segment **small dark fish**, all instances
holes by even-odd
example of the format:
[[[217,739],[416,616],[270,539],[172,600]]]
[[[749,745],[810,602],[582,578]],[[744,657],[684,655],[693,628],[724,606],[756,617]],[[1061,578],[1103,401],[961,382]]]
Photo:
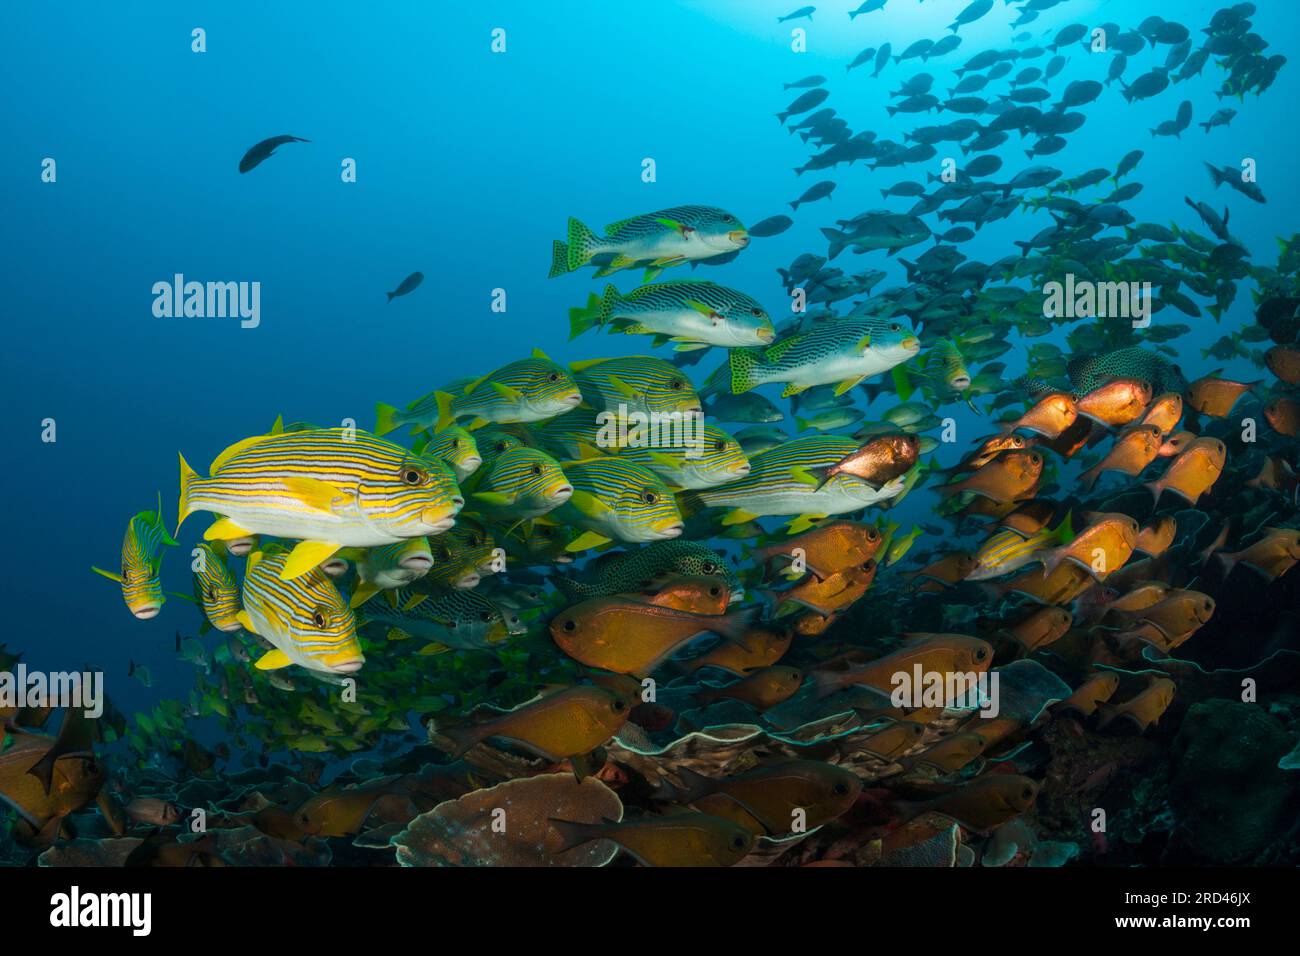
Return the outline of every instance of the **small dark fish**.
[[[239,170],[241,174],[250,171],[272,155],[277,147],[290,142],[309,142],[311,141],[290,135],[281,135],[264,140],[251,147],[243,156],[239,164]]]
[[[789,229],[793,222],[790,217],[783,215],[776,215],[762,220],[749,228],[748,232],[751,237],[764,238],[778,235]]]
[[[406,295],[415,290],[422,282],[424,277],[421,272],[414,272],[405,278],[399,285],[396,290],[387,293],[387,301],[391,302],[393,298]]]

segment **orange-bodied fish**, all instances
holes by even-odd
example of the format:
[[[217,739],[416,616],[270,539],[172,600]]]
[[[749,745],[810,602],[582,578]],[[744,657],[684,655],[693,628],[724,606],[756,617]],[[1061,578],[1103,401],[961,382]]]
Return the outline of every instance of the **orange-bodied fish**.
[[[956,773],[979,757],[989,745],[990,741],[978,732],[964,731],[952,735],[939,741],[920,753],[903,759],[900,763],[908,773],[923,768],[939,774]]]
[[[1177,686],[1169,678],[1152,678],[1145,689],[1132,698],[1117,705],[1105,703],[1099,704],[1098,709],[1101,715],[1097,729],[1101,729],[1120,719],[1130,721],[1140,733],[1156,723],[1171,703]]]
[[[1045,529],[1054,519],[1057,508],[1056,503],[1048,499],[1032,499],[1017,505],[1015,509],[999,521],[999,527],[1015,531],[1025,537],[1030,537]]]
[[[1097,580],[1103,580],[1126,563],[1132,554],[1140,532],[1138,521],[1123,513],[1104,513],[1084,516],[1092,522],[1070,542],[1057,548],[1040,552],[1036,557],[1044,563],[1044,576],[1050,575],[1063,562],[1070,561],[1085,569]]]
[[[1267,457],[1257,476],[1245,482],[1247,486],[1267,489],[1280,492],[1290,498],[1294,498],[1298,487],[1300,487],[1300,478],[1286,460],[1278,456]]]
[[[646,816],[620,822],[607,820],[600,824],[587,824],[552,818],[548,821],[563,837],[562,852],[594,840],[608,840],[616,844],[644,866],[675,867],[731,866],[743,859],[753,847],[755,836],[749,829],[731,820],[703,813],[689,812],[660,816]]]
[[[855,746],[884,760],[891,760],[905,753],[918,744],[925,735],[926,727],[924,722],[910,720],[896,720],[881,730],[855,742]],[[859,711],[859,715],[866,721],[872,716]]]
[[[917,463],[920,443],[918,436],[909,434],[875,436],[860,448],[829,468],[826,473],[827,478],[843,473],[861,478],[878,487],[906,473]]]
[[[1057,438],[1049,441],[1039,442],[1066,460],[1071,458],[1088,443],[1094,430],[1099,427],[1092,419],[1085,417],[1080,417]]]
[[[1158,481],[1146,483],[1146,487],[1151,490],[1157,504],[1164,491],[1171,490],[1194,505],[1218,480],[1226,461],[1226,446],[1218,439],[1203,437],[1190,442],[1182,452],[1175,457],[1162,477]]]
[[[1300,403],[1283,395],[1270,401],[1264,408],[1264,415],[1272,429],[1282,435],[1293,438],[1300,434]]]
[[[1300,347],[1281,345],[1276,345],[1267,350],[1264,357],[1265,363],[1269,370],[1282,381],[1289,385],[1300,385]]]
[[[1208,595],[1198,591],[1181,589],[1171,589],[1157,602],[1141,609],[1127,610],[1111,609],[1119,620],[1137,623],[1145,622],[1155,626],[1167,639],[1180,643],[1209,621],[1215,610],[1215,601]]]
[[[1080,481],[1085,489],[1092,489],[1101,473],[1108,471],[1118,471],[1131,476],[1139,475],[1157,456],[1162,443],[1162,436],[1158,425],[1139,425],[1128,427],[1118,435],[1110,451],[1100,462],[1080,475]]]
[[[1168,435],[1177,425],[1183,416],[1183,398],[1178,392],[1166,392],[1153,399],[1143,415],[1140,423],[1146,425],[1155,425],[1160,429],[1162,435]]]
[[[775,563],[801,562],[807,570],[820,577],[826,577],[844,568],[861,564],[876,555],[882,544],[881,532],[873,525],[847,520],[837,520],[762,548],[754,549],[751,556],[764,564],[766,579],[772,576],[771,566]]]
[[[1031,495],[1041,479],[1044,461],[1043,455],[1035,450],[1004,452],[977,470],[969,477],[960,481],[942,486],[937,489],[940,495],[946,498],[962,492],[969,492],[999,503],[1018,502]]]
[[[951,469],[952,475],[976,470],[1004,451],[1013,450],[1024,450],[1032,444],[1034,440],[1012,433],[996,435],[984,440],[978,449],[968,455],[956,466]]]
[[[630,599],[646,604],[699,614],[721,614],[731,601],[731,589],[720,577],[679,575],[667,579],[663,582],[637,592],[629,592],[624,595]]]
[[[897,805],[905,818],[911,819],[925,812],[937,813],[950,818],[970,829],[987,832],[1022,814],[1032,806],[1039,790],[1038,784],[1030,778],[1014,774],[991,773],[977,778],[971,782],[947,794],[919,802],[903,801]]]
[[[1246,383],[1217,378],[1213,376],[1205,376],[1195,381],[1188,387],[1185,397],[1186,404],[1196,411],[1214,417],[1225,417],[1242,394],[1260,384],[1262,380]]]
[[[1099,706],[1109,700],[1118,688],[1120,681],[1119,675],[1112,671],[1102,671],[1089,677],[1067,698],[1054,706],[1054,712],[1073,712],[1085,717],[1091,716]]]
[[[1300,530],[1286,528],[1268,528],[1265,536],[1243,549],[1234,553],[1219,553],[1218,557],[1222,563],[1225,577],[1231,574],[1232,569],[1238,564],[1248,567],[1272,581],[1289,571],[1300,559]]]
[[[776,617],[802,609],[812,610],[824,616],[845,609],[862,597],[871,586],[876,575],[878,566],[874,558],[869,558],[863,564],[845,569],[822,579],[810,576],[786,590],[771,592]]]
[[[646,676],[676,651],[700,634],[711,632],[730,640],[743,639],[759,609],[752,607],[725,614],[694,614],[670,608],[648,605],[616,596],[590,599],[571,606],[557,615],[551,622],[550,633],[561,650],[580,663],[611,672]]]
[[[587,754],[613,736],[628,719],[631,703],[626,697],[603,687],[580,685],[557,690],[481,723],[455,727],[437,727],[431,731],[431,737],[436,743],[440,738],[450,742],[449,753],[458,758],[483,740],[498,737],[521,744],[539,755],[555,761]]]
[[[1022,620],[1005,628],[1006,633],[1013,638],[1026,654],[1048,645],[1065,635],[1073,623],[1073,617],[1069,611],[1055,606],[1045,606],[1035,610]]]
[[[1045,576],[1042,569],[1032,567],[1005,582],[988,582],[984,586],[990,593],[999,596],[1010,594],[1019,594],[1044,605],[1061,605],[1072,601],[1093,584],[1093,578],[1089,570],[1083,568],[1072,561],[1064,561]]]
[[[1150,383],[1135,379],[1117,379],[1095,389],[1077,400],[1076,404],[1079,415],[1111,428],[1127,425],[1140,418],[1152,400],[1152,389]]]
[[[1155,557],[1164,553],[1171,545],[1177,533],[1177,522],[1173,516],[1164,516],[1157,519],[1150,525],[1142,529],[1133,550]]]
[[[912,644],[864,665],[840,671],[821,670],[812,675],[818,696],[822,697],[851,686],[864,685],[889,693],[894,687],[896,676],[901,674],[911,679],[917,666],[925,674],[955,674],[981,673],[987,670],[993,658],[993,649],[986,641],[964,635],[937,635]]]
[[[909,572],[907,576],[913,579],[923,578],[947,586],[952,586],[963,580],[975,570],[979,563],[975,554],[964,550],[947,554],[917,571]]]
[[[1012,432],[1021,428],[1033,431],[1051,440],[1056,439],[1076,421],[1079,411],[1075,401],[1068,394],[1061,392],[1053,392],[1045,395],[1016,420],[1004,423],[1002,427],[1004,432]]]
[[[862,789],[862,780],[849,770],[823,762],[806,760],[788,760],[725,778],[712,779],[681,765],[673,771],[683,781],[683,788],[675,792],[675,800],[714,815],[730,819],[747,827],[756,836],[780,836],[792,832],[797,825],[803,833],[843,815],[855,802]]]
[[[705,686],[694,696],[701,706],[706,706],[719,700],[728,699],[738,700],[760,711],[766,710],[783,702],[797,692],[803,680],[803,673],[796,668],[785,666],[773,666],[761,670],[726,686],[718,687]]]
[[[1196,440],[1198,436],[1189,431],[1179,431],[1166,437],[1158,453],[1159,457],[1174,457],[1182,453],[1190,443]]]
[[[690,674],[707,667],[714,667],[738,676],[744,676],[752,671],[773,665],[781,659],[792,644],[793,634],[786,628],[765,624],[755,624],[736,640],[721,642],[703,654],[682,663],[683,668]]]

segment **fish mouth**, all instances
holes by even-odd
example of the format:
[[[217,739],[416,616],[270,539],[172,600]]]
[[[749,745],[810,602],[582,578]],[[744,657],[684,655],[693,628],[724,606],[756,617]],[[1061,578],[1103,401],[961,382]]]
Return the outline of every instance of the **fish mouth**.
[[[901,347],[905,350],[912,353],[919,351],[920,347],[920,343],[918,338],[914,336],[909,336],[901,341]]]
[[[146,620],[156,617],[160,612],[161,604],[152,604],[132,609],[132,613],[137,619]]]
[[[400,563],[400,567],[407,570],[422,572],[426,572],[432,568],[433,562],[431,556],[422,554],[405,557]]]
[[[571,485],[562,485],[547,495],[547,500],[557,503],[562,503],[568,500],[572,495],[574,490]]]
[[[731,474],[738,478],[747,476],[751,470],[751,466],[749,462],[745,462],[738,465],[732,469]]]
[[[333,558],[322,563],[320,567],[323,572],[328,576],[332,578],[341,576],[347,573],[349,565],[345,559]]]
[[[430,529],[428,534],[440,534],[452,528],[455,524],[455,520],[454,516],[437,517],[441,512],[431,509],[424,513],[422,517],[422,522]]]
[[[481,580],[481,575],[476,571],[471,571],[459,577],[452,582],[453,587],[460,589],[469,589],[475,587]]]
[[[684,525],[679,522],[668,526],[660,530],[660,537],[665,539],[678,537],[684,532]]]
[[[327,665],[329,671],[336,673],[353,673],[358,671],[364,666],[364,657],[360,657],[349,660],[336,664]]]
[[[482,458],[479,456],[471,456],[462,460],[458,465],[467,473],[474,472],[482,463]]]
[[[727,233],[728,239],[733,243],[740,248],[744,248],[750,243],[750,238],[746,230],[733,230]]]
[[[755,334],[759,341],[765,344],[773,342],[775,338],[775,330],[771,327],[761,327],[756,330]]]
[[[560,400],[561,404],[572,406],[578,406],[582,401],[582,396],[579,390],[565,395]]]

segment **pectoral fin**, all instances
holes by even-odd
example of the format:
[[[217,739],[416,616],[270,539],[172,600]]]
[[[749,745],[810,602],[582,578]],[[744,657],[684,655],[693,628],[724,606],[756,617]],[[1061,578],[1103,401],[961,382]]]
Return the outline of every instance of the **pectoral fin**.
[[[287,477],[281,480],[292,496],[313,509],[332,514],[336,513],[348,502],[354,499],[355,495],[340,488],[336,485],[310,477]]]
[[[255,667],[260,670],[276,670],[291,666],[293,662],[284,651],[277,649],[269,651],[256,661]]]
[[[239,526],[228,518],[221,517],[206,529],[203,535],[204,540],[220,540],[225,541],[250,536],[254,533]]]
[[[566,551],[571,552],[576,552],[596,547],[610,542],[610,539],[593,531],[587,531],[571,542],[566,547]]]
[[[332,542],[312,541],[304,541],[296,545],[288,557],[280,573],[279,578],[286,581],[294,579],[310,571],[325,561],[340,549],[341,545]]]

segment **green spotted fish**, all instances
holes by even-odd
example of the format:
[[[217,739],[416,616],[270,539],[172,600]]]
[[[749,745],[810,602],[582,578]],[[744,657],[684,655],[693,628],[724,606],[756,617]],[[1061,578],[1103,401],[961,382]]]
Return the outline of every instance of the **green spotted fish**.
[[[575,602],[589,599],[639,591],[666,577],[679,575],[717,577],[725,580],[735,600],[742,593],[738,579],[721,554],[700,542],[679,539],[650,543],[634,550],[605,552],[587,563],[579,577],[554,576],[551,580],[566,597]]]
[[[720,208],[698,205],[685,205],[643,214],[615,222],[605,227],[605,236],[599,236],[577,219],[569,218],[567,241],[554,240],[549,278],[563,275],[589,264],[597,266],[596,277],[605,276],[624,269],[645,268],[648,282],[668,267],[737,253],[749,244],[749,233],[734,215]]]
[[[1127,346],[1101,354],[1085,354],[1077,356],[1068,363],[1067,370],[1073,395],[1078,398],[1116,379],[1134,379],[1151,384],[1153,395],[1172,391],[1182,393],[1187,389],[1187,382],[1178,366],[1157,353],[1138,346]],[[1035,396],[1053,391],[1052,385],[1038,378],[1026,375],[1016,379],[1015,384],[1028,394]]]
[[[284,551],[259,552],[249,554],[242,596],[243,609],[237,617],[245,629],[268,640],[275,648],[258,659],[255,666],[261,670],[275,670],[295,664],[314,672],[330,674],[350,674],[362,669],[364,658],[356,634],[356,619],[331,579],[318,566],[288,580],[282,579],[282,570],[290,555]]]
[[[180,457],[181,485],[178,527],[194,511],[208,511],[221,516],[204,534],[205,540],[225,540],[263,534],[300,541],[286,562],[281,562],[286,579],[313,569],[344,547],[372,547],[446,531],[464,502],[451,469],[446,464],[414,455],[409,450],[363,431],[335,428],[254,436],[230,446],[213,461],[208,478],[202,478]]]
[[[588,360],[572,363],[571,367],[585,404],[598,412],[656,415],[680,415],[701,412],[700,397],[687,377],[671,363],[653,357],[635,356],[625,358]]]
[[[161,583],[161,550],[163,546],[176,546],[177,542],[167,533],[161,518],[161,494],[157,511],[141,511],[132,517],[128,523],[122,546],[120,574],[93,567],[94,572],[120,583],[124,600],[131,613],[138,619],[146,620],[156,617],[165,601]]]
[[[596,325],[627,334],[646,334],[655,336],[656,346],[674,342],[677,351],[688,351],[712,345],[727,348],[747,346],[755,347],[771,343],[775,336],[772,322],[768,314],[756,300],[745,294],[709,281],[679,280],[642,286],[622,295],[613,284],[607,286],[602,297],[590,294],[586,307],[569,309],[571,340]]]
[[[427,655],[441,653],[451,649],[470,650],[485,649],[508,638],[509,630],[502,611],[484,596],[472,590],[458,588],[428,598],[405,589],[370,598],[359,608],[358,615],[363,624],[375,621],[389,625],[389,640],[398,640],[414,637],[428,642],[418,653]]]
[[[728,393],[741,394],[764,384],[784,383],[783,397],[798,394],[816,385],[836,383],[835,394],[843,394],[864,379],[888,370],[912,357],[919,349],[919,342],[911,330],[899,322],[890,319],[847,317],[816,324],[811,329],[784,337],[764,349],[734,349],[728,352],[728,360],[710,378],[703,391],[705,395]]]
[[[418,431],[432,428],[439,433],[460,419],[469,418],[469,429],[475,430],[489,423],[528,422],[542,420],[567,411],[576,406],[581,399],[576,386],[568,373],[538,349],[528,358],[509,363],[482,376],[449,389],[436,391],[414,402],[403,411],[379,402],[376,408],[376,432],[381,435],[407,425]]]
[[[827,470],[861,447],[856,439],[831,435],[816,435],[791,440],[752,457],[750,473],[746,477],[713,488],[680,494],[684,510],[689,514],[706,507],[730,509],[721,521],[723,525],[741,524],[763,516],[790,515],[797,516],[790,526],[790,533],[806,530],[818,518],[854,511],[888,500],[903,491],[903,476],[897,478],[878,488],[863,479],[843,471],[825,478]]]
[[[561,521],[583,528],[586,532],[568,545],[570,552],[607,544],[611,540],[629,542],[646,542],[677,537],[683,531],[683,521],[672,492],[659,476],[647,468],[616,456],[603,456],[565,464],[565,473],[573,483],[572,497],[556,511],[555,517]]]

